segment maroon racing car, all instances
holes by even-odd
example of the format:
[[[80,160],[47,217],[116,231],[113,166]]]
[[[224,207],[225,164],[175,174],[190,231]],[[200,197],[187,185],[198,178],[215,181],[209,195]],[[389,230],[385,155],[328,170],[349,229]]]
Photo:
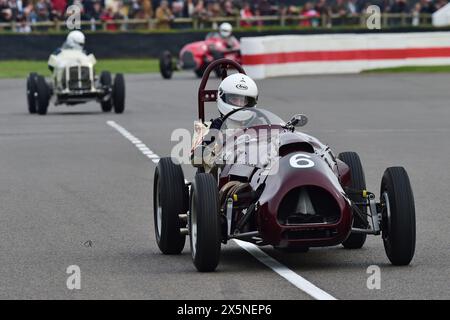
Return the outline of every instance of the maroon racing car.
[[[212,32],[207,35],[205,40],[191,43],[184,46],[180,52],[178,60],[174,60],[173,56],[169,51],[165,51],[161,54],[159,63],[161,76],[165,79],[171,79],[173,75],[173,70],[194,70],[195,74],[200,78],[202,77],[206,69],[211,62],[222,58],[226,58],[241,63],[240,42],[233,37],[226,39],[222,38],[217,32]]]
[[[156,168],[154,180],[154,219],[157,244],[164,254],[180,254],[184,247],[186,235],[189,235],[193,262],[198,271],[214,271],[219,263],[221,245],[232,239],[244,240],[261,246],[271,245],[280,250],[293,251],[305,251],[311,247],[335,246],[340,244],[349,249],[357,249],[363,247],[367,235],[381,235],[388,258],[395,265],[408,265],[413,257],[415,249],[415,205],[408,175],[403,167],[391,167],[386,169],[382,178],[379,199],[371,192],[367,191],[364,173],[359,156],[354,152],[344,152],[336,156],[328,146],[311,136],[295,130],[308,122],[304,115],[297,115],[287,122],[270,112],[260,108],[247,108],[237,109],[222,117],[223,125],[215,135],[208,131],[208,124],[205,120],[204,103],[217,100],[217,91],[205,89],[210,73],[218,67],[225,77],[230,66],[244,74],[242,67],[233,61],[223,59],[211,63],[205,72],[199,90],[198,120],[196,124],[191,161],[198,170],[191,184],[185,181],[181,166],[170,158],[162,158]],[[236,112],[248,112],[249,120],[239,127],[229,121],[230,115]],[[255,150],[265,150],[252,160],[249,155],[255,154]]]

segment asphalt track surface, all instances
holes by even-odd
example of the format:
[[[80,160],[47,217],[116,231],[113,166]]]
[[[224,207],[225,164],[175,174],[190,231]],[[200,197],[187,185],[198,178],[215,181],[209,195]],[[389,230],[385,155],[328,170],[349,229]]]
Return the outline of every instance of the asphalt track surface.
[[[51,107],[47,116],[27,115],[24,80],[0,80],[0,299],[312,299],[308,295],[264,265],[234,243],[222,247],[221,261],[216,273],[203,274],[196,272],[191,261],[189,245],[180,256],[164,256],[158,251],[154,235],[152,209],[153,176],[155,164],[106,122],[114,121],[138,138],[158,155],[168,156],[174,143],[169,140],[175,128],[191,129],[196,115],[196,96],[198,81],[189,73],[176,75],[172,81],[162,81],[158,75],[127,76],[127,109],[123,115],[102,114],[98,105],[93,103],[73,108]],[[416,200],[417,228],[416,256],[409,267],[394,267],[389,264],[380,237],[369,237],[364,249],[351,251],[339,247],[311,249],[308,253],[291,254],[280,253],[267,246],[264,251],[285,266],[338,299],[450,299],[450,199],[449,194],[450,124],[450,75],[361,75],[282,78],[259,81],[261,105],[287,119],[294,113],[306,113],[311,120],[305,129],[333,147],[336,152],[352,150],[359,153],[363,162],[369,189],[377,193],[384,169],[389,166],[404,165],[409,172]],[[66,267],[77,264],[81,270],[81,290],[68,290]],[[366,268],[377,264],[381,269],[381,290],[368,290]],[[191,179],[193,171],[186,167],[186,178]],[[210,104],[210,116],[215,107]]]

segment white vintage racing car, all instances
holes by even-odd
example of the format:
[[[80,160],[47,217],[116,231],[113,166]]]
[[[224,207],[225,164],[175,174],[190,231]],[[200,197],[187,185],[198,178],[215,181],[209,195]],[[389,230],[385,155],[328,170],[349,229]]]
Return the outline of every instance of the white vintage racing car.
[[[36,73],[31,73],[27,79],[27,92],[28,108],[30,113],[46,114],[50,101],[56,106],[61,104],[74,105],[88,102],[94,99],[100,103],[103,112],[110,112],[113,108],[116,113],[123,113],[125,106],[125,84],[123,74],[116,74],[113,82],[110,72],[106,71],[101,72],[99,77],[96,76],[94,67],[96,63],[96,59],[93,54],[86,55],[82,50],[68,49],[63,49],[56,53],[50,55],[48,62],[49,67],[52,71],[51,79],[48,82],[43,76]]]

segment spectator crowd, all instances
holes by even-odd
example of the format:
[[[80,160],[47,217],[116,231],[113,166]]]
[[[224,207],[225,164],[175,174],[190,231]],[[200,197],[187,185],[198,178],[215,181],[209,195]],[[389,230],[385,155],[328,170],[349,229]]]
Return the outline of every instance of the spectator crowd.
[[[360,14],[370,5],[378,5],[382,12],[395,13],[430,14],[447,4],[447,0],[257,0],[253,1],[233,0],[92,0],[0,0],[0,22],[15,22],[16,31],[23,32],[30,32],[35,22],[50,21],[64,21],[67,17],[67,7],[76,4],[81,8],[80,15],[82,21],[104,21],[156,18],[156,28],[162,29],[171,27],[171,21],[176,18],[193,18],[203,21],[218,17],[241,17],[241,27],[248,27],[254,25],[262,25],[263,21],[257,18],[263,16],[304,17],[299,23],[303,26],[317,26],[321,17],[347,17]],[[120,28],[111,22],[106,29],[113,30]],[[254,18],[250,22],[247,18]],[[334,24],[339,24],[339,20]]]

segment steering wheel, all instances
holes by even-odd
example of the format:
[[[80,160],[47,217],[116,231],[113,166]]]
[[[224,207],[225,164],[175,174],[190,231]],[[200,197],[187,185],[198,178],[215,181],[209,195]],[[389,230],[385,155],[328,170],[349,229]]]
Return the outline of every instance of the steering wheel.
[[[240,111],[245,111],[249,110],[256,113],[264,118],[269,125],[271,122],[270,120],[265,114],[254,107],[250,108],[242,107],[244,108],[238,108],[231,111],[225,115],[221,117],[222,123],[219,129],[220,130],[221,130],[223,125],[228,118],[232,115]]]

